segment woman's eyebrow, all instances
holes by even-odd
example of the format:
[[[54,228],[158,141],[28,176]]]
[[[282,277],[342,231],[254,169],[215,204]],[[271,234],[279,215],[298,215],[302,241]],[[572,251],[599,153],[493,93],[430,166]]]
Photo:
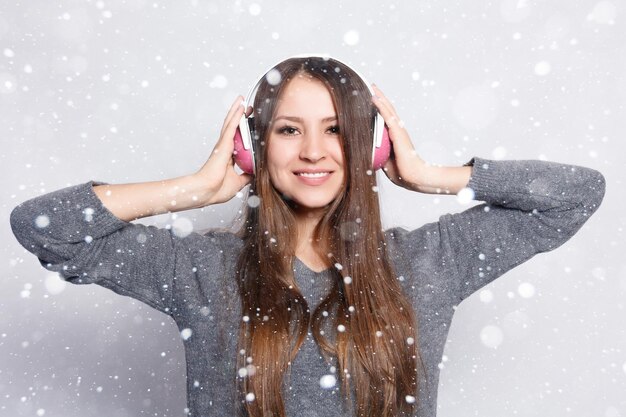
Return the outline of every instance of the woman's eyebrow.
[[[289,121],[303,123],[304,119],[300,117],[292,116],[280,115],[282,116],[278,116],[273,120],[276,121],[282,119],[284,119]],[[331,116],[321,119],[321,122],[324,123],[338,120],[336,114],[335,116]]]

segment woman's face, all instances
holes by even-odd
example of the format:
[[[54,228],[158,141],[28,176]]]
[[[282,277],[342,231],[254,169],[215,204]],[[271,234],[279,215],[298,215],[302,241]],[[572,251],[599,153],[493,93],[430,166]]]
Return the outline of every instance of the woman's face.
[[[268,143],[268,171],[274,187],[286,197],[294,201],[301,209],[316,209],[325,207],[335,199],[341,191],[344,183],[344,161],[336,111],[330,94],[324,84],[306,74],[302,74],[289,81],[278,101],[274,118],[271,124]]]

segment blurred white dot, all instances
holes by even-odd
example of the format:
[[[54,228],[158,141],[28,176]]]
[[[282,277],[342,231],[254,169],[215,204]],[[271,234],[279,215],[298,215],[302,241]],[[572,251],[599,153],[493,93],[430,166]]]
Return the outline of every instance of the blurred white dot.
[[[247,203],[249,207],[254,208],[258,207],[260,204],[260,199],[258,196],[254,195],[250,196],[249,196],[247,200]]]
[[[490,290],[481,290],[479,294],[479,298],[481,302],[486,303],[490,303],[494,298],[493,292]]]
[[[492,152],[492,157],[496,160],[501,160],[505,158],[507,153],[507,152],[506,148],[502,146],[497,146],[499,147],[494,148]]]
[[[193,332],[192,331],[190,328],[186,328],[181,331],[181,337],[183,340],[187,340],[191,337]]]
[[[246,397],[246,401],[251,402],[255,400],[255,394],[253,393],[247,393],[245,399]]]
[[[359,33],[355,30],[350,30],[344,34],[343,39],[346,44],[352,46],[356,45],[359,41]]]
[[[352,282],[352,278],[349,276],[345,276],[343,280],[345,284],[351,284]]]
[[[59,275],[58,273],[52,273],[45,276],[44,285],[49,294],[55,295],[61,293],[66,288],[67,284]]]
[[[540,61],[535,65],[534,70],[535,74],[540,76],[544,76],[550,73],[551,71],[551,65],[546,61]]]
[[[409,404],[411,404],[415,403],[416,399],[415,397],[410,395],[406,395],[405,397],[405,401]]]
[[[17,86],[17,80],[12,74],[6,73],[0,73],[0,94],[6,94],[14,92]]]
[[[224,88],[228,85],[228,81],[226,77],[222,75],[216,75],[211,82],[210,81],[209,87],[214,88],[220,88],[220,89]]]
[[[512,37],[513,37],[514,40],[518,40],[522,38],[522,37],[521,33],[517,32],[515,33],[514,33]]]
[[[457,199],[458,203],[465,205],[470,203],[474,199],[475,195],[475,194],[472,188],[468,187],[463,187],[457,194]]]
[[[280,37],[279,33],[275,32],[274,31],[271,35],[272,39],[276,40],[279,39],[279,35]]]
[[[112,12],[109,10],[107,10],[102,12],[102,16],[105,18],[111,18],[112,16]]]
[[[149,82],[147,80],[143,80],[141,83],[141,87],[143,88],[147,88],[149,86]]]
[[[523,298],[530,298],[534,296],[535,292],[535,288],[533,284],[526,282],[524,282],[519,285],[517,290],[519,295]]]
[[[15,56],[14,51],[8,48],[5,48],[3,52],[4,52],[4,56],[7,57],[11,58]]]
[[[31,65],[27,64],[26,64],[23,69],[25,73],[27,73],[29,74],[33,72],[33,67]]]
[[[345,332],[346,329],[344,325],[340,324],[337,327],[337,331],[340,332]]]
[[[412,345],[416,342],[415,341],[413,337],[408,337],[407,339],[407,343],[408,345]]]
[[[502,330],[498,327],[494,325],[487,325],[481,330],[480,335],[481,342],[487,347],[495,349],[502,343],[503,339],[503,335]]]
[[[333,375],[329,374],[321,377],[319,383],[321,388],[326,389],[332,389],[336,384],[336,377]]]
[[[479,259],[481,260],[485,260],[486,258],[486,256],[482,253],[481,252],[478,256]]]
[[[601,24],[613,25],[615,20],[616,14],[616,7],[612,2],[608,1],[601,1],[595,5],[593,10],[587,17],[587,19],[596,23]]]
[[[189,218],[183,217],[177,217],[172,224],[172,230],[175,235],[180,238],[183,238],[187,236],[192,233],[193,229],[193,224]]]
[[[419,72],[415,71],[414,73],[413,71],[411,75],[412,79],[412,80],[416,81],[420,79],[420,75]]]
[[[35,220],[35,225],[39,228],[43,228],[47,227],[50,223],[49,217],[45,215],[39,215]]]
[[[512,99],[511,102],[510,102],[513,107],[518,107],[520,103],[518,99]]]
[[[45,409],[41,409],[41,408],[36,411],[37,416],[39,416],[40,417],[45,415]]]
[[[255,16],[259,15],[261,11],[261,7],[260,5],[256,3],[252,3],[249,7],[249,13],[254,16]]]
[[[281,81],[282,78],[280,72],[276,69],[274,68],[269,71],[266,75],[266,79],[269,84],[274,86],[278,85]]]

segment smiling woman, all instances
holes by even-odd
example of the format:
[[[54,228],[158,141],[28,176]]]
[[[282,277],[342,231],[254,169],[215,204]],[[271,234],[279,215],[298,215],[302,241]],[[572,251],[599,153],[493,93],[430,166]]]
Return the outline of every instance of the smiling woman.
[[[324,208],[338,196],[344,184],[344,160],[336,113],[331,95],[323,83],[305,74],[300,74],[288,83],[278,102],[269,137],[267,155],[270,178],[274,187],[288,199],[292,200],[299,215],[311,214],[311,210]]]
[[[458,304],[477,290],[537,254],[557,248],[573,236],[601,204],[605,189],[604,176],[593,169],[544,161],[494,161],[476,157],[461,167],[433,167],[421,160],[392,103],[375,87],[373,96],[365,82],[348,65],[325,57],[298,57],[281,62],[261,80],[251,109],[245,112],[239,96],[227,114],[218,143],[203,167],[191,175],[158,182],[117,185],[87,182],[26,201],[13,210],[10,223],[19,242],[38,257],[43,266],[75,284],[95,283],[139,300],[172,317],[184,336],[190,415],[369,417],[436,416],[439,369],[448,330]],[[484,203],[457,214],[443,214],[438,220],[411,231],[398,228],[382,231],[376,180],[376,125],[380,114],[386,121],[394,153],[383,161],[385,174],[394,183],[412,192],[455,194],[461,190]],[[246,204],[240,230],[180,236],[170,230],[129,223],[134,219],[168,211],[179,211],[228,201],[245,187],[256,204]],[[243,124],[250,129],[255,169],[249,173],[237,173],[233,159],[237,128]]]

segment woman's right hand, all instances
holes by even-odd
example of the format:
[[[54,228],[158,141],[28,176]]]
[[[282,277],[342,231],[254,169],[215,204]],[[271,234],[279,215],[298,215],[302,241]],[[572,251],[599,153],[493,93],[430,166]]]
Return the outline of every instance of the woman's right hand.
[[[239,174],[235,171],[233,158],[235,133],[244,112],[243,101],[243,97],[238,96],[226,116],[221,130],[220,137],[209,158],[202,168],[193,175],[203,190],[204,200],[204,205],[208,205],[226,202],[233,198],[237,192],[251,182],[252,176],[244,173]],[[251,113],[251,108],[247,108],[247,115]]]

